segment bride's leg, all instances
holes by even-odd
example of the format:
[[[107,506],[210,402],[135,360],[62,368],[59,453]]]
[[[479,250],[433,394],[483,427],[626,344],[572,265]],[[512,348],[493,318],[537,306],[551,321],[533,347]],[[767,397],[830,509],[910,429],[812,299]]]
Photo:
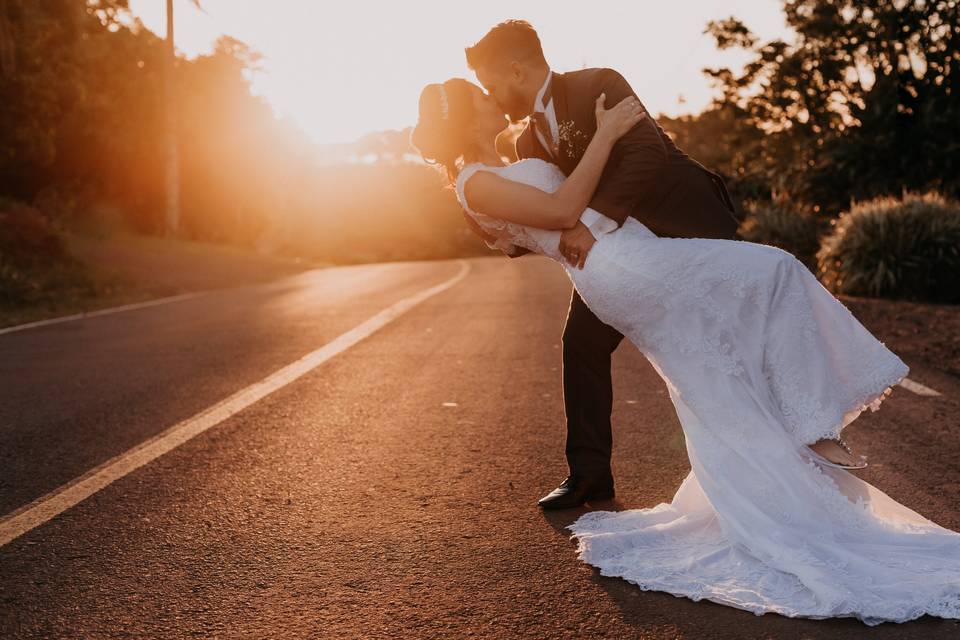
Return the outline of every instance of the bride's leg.
[[[759,267],[765,267],[770,276],[767,301],[767,319],[764,340],[764,369],[789,427],[798,441],[829,462],[861,469],[865,464],[863,456],[849,450],[840,434],[874,400],[868,396],[864,406],[854,407],[841,417],[828,410],[837,397],[857,400],[875,389],[875,385],[894,381],[894,364],[897,359],[863,327],[837,299],[824,289],[808,269],[788,253],[765,247],[761,255],[754,248]]]

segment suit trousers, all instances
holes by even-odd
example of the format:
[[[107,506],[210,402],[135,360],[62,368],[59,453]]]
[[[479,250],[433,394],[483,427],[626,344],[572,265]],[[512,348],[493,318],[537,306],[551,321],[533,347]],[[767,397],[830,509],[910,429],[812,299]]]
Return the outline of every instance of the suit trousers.
[[[565,452],[571,476],[611,478],[611,463],[612,443],[611,418],[613,397],[611,369],[612,354],[624,338],[619,331],[604,323],[589,309],[574,288],[562,339],[563,349],[563,389],[567,428]]]

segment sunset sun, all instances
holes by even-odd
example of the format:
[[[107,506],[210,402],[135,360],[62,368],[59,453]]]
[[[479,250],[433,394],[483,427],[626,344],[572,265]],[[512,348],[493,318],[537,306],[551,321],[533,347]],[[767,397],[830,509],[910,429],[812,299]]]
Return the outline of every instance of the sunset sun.
[[[579,11],[577,1],[518,5],[503,0],[457,4],[455,20],[447,19],[452,9],[448,1],[332,3],[292,0],[270,3],[205,0],[199,12],[186,0],[177,0],[178,47],[189,57],[208,50],[221,33],[236,37],[264,56],[262,70],[252,74],[254,91],[268,99],[279,114],[292,117],[313,140],[321,143],[350,142],[371,131],[409,127],[416,121],[417,96],[425,84],[457,76],[475,79],[464,63],[463,49],[483,35],[483,26],[508,18],[526,18],[540,30],[547,59],[557,69],[570,70],[587,66],[615,66],[629,79],[651,111],[673,114],[695,111],[706,105],[712,93],[702,67],[741,64],[746,58],[739,52],[717,52],[702,27],[707,21],[742,13],[762,37],[778,37],[787,32],[776,0],[740,1],[720,6],[709,3],[610,3],[588,12]],[[163,3],[152,0],[131,0],[131,9],[154,33],[164,34]]]

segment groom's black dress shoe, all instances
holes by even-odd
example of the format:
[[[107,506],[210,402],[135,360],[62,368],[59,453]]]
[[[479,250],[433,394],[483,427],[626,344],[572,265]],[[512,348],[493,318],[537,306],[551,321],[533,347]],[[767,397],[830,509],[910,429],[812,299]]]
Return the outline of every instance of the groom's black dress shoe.
[[[545,509],[564,509],[577,507],[589,501],[606,500],[611,499],[615,496],[612,477],[584,478],[569,475],[558,487],[538,501],[539,506]]]

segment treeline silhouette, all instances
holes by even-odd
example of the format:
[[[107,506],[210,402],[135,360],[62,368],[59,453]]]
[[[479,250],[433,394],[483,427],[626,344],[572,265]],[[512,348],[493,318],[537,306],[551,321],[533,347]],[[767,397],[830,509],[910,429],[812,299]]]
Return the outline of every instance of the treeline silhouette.
[[[960,0],[784,0],[783,9],[796,38],[762,42],[736,17],[708,24],[719,48],[743,48],[753,56],[743,71],[708,69],[720,92],[713,104],[700,114],[659,119],[684,150],[724,176],[749,218],[745,229],[751,240],[781,245],[797,253],[816,271],[823,233],[848,226],[829,224],[857,201],[884,196],[902,197],[906,191],[939,191],[948,201],[911,220],[911,227],[884,225],[889,232],[939,240],[937,247],[917,246],[929,269],[960,261],[953,244],[960,213],[954,199],[960,195]],[[186,238],[261,247],[273,251],[336,262],[432,258],[487,252],[463,223],[459,206],[437,171],[418,162],[408,142],[409,130],[375,132],[347,146],[319,149],[291,122],[277,118],[263,100],[251,95],[246,72],[257,67],[260,57],[243,43],[224,36],[210,54],[175,62],[181,184],[181,232]],[[114,220],[145,234],[164,233],[163,42],[130,16],[124,0],[0,0],[0,219],[8,222],[33,210],[58,224],[96,227]],[[891,287],[870,292],[910,295]],[[882,241],[872,253],[884,256]],[[24,223],[19,229],[47,228]]]
[[[732,17],[707,26],[719,49],[739,48],[752,54],[742,74],[726,68],[706,69],[721,92],[710,107],[700,114],[662,120],[662,124],[677,138],[681,148],[727,177],[729,185],[740,198],[759,200],[781,196],[833,217],[850,206],[851,201],[915,191],[937,190],[950,197],[960,196],[960,3],[956,0],[785,0],[783,5],[787,23],[796,35],[794,40],[761,42],[742,21]]]
[[[661,120],[684,150],[724,175],[746,218],[740,233],[745,239],[780,246],[806,262],[832,292],[960,303],[960,113],[960,2],[956,0],[785,0],[783,5],[786,21],[795,34],[790,41],[761,41],[735,16],[706,26],[720,49],[741,48],[752,56],[741,73],[724,68],[706,70],[721,91],[710,107],[699,114]]]
[[[211,54],[175,62],[181,191],[181,234],[187,238],[253,246],[336,262],[442,257],[487,251],[464,225],[454,197],[431,167],[409,162],[406,132],[380,132],[333,151],[316,147],[292,122],[277,118],[264,100],[251,95],[246,72],[257,67],[259,56],[239,40],[221,37]],[[0,191],[0,195],[32,206],[44,215],[68,226],[100,228],[118,221],[139,233],[164,233],[164,146],[163,41],[130,17],[123,0],[0,0]]]

